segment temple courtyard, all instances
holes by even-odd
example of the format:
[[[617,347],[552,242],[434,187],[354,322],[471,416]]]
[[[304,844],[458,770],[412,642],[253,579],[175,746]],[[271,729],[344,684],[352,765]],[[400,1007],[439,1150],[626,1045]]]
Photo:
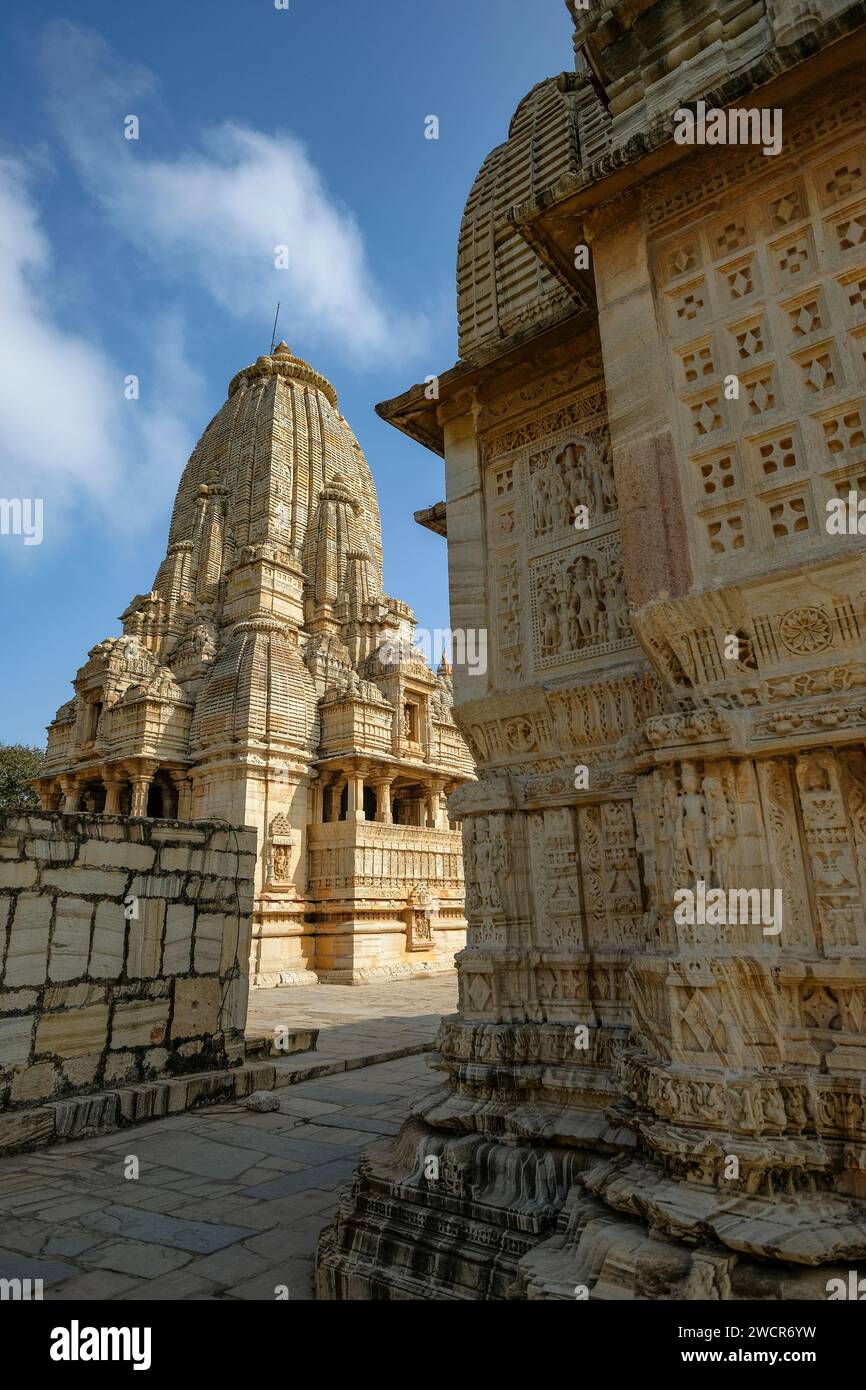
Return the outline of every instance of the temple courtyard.
[[[223,1104],[0,1161],[0,1279],[42,1279],[44,1299],[313,1299],[314,1256],[320,1230],[333,1218],[341,1188],[350,1182],[361,1148],[377,1137],[396,1134],[408,1114],[413,1094],[436,1083],[427,1065],[441,1015],[456,1011],[456,975],[354,988],[318,986],[253,991],[248,1029],[251,1037],[267,1035],[285,1022],[320,1029],[317,1050],[292,1058],[293,1083],[272,1092],[280,1110],[260,1113],[241,1103]]]

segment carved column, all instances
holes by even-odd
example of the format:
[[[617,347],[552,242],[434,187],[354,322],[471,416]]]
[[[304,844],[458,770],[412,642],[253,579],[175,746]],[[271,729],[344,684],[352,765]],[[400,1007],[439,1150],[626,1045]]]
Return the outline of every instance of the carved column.
[[[348,781],[349,790],[347,814],[348,821],[365,821],[364,798],[364,781],[366,768],[358,767],[351,771]]]
[[[147,813],[148,794],[151,780],[149,776],[136,773],[131,777],[132,793],[130,814],[134,818],[145,818]]]
[[[314,770],[311,774],[308,789],[308,814],[307,819],[309,824],[321,824],[324,820],[324,795],[325,789],[321,777]]]
[[[41,781],[36,788],[41,809],[46,810],[52,810],[56,808],[57,793],[55,789],[55,783],[51,781]]]
[[[147,814],[148,793],[152,779],[157,768],[156,762],[145,760],[138,760],[128,766],[129,777],[132,788],[130,815],[134,818],[145,818]]]
[[[64,798],[63,809],[64,813],[73,813],[77,810],[80,793],[77,779],[74,777],[65,777],[60,779],[60,785]]]
[[[442,814],[441,798],[444,782],[435,780],[429,785],[426,796],[427,828],[441,828]]]
[[[192,817],[193,782],[191,776],[184,772],[173,772],[171,776],[177,792],[178,803],[177,810],[177,818],[182,821],[189,821]]]
[[[120,801],[125,778],[120,772],[108,770],[103,773],[103,780],[106,791],[104,814],[109,815],[116,815],[120,813]]]
[[[375,785],[377,796],[377,809],[375,818],[378,823],[393,824],[393,815],[391,793],[394,778],[381,778],[376,781]]]

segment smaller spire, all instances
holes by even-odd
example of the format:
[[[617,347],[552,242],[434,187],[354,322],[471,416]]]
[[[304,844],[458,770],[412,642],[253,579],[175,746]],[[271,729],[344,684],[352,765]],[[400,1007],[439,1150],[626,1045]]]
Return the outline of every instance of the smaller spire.
[[[281,358],[293,358],[293,353],[284,340],[282,340],[273,351],[271,355],[272,357]]]

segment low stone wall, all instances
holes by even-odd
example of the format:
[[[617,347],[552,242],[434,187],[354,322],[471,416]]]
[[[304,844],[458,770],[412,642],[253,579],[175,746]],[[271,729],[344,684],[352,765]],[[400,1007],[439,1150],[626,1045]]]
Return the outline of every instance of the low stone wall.
[[[122,817],[56,813],[14,814],[0,812],[0,1110],[14,1110],[83,1092],[239,1064],[244,1056],[243,1030],[246,1022],[256,831],[204,823],[134,820]]]

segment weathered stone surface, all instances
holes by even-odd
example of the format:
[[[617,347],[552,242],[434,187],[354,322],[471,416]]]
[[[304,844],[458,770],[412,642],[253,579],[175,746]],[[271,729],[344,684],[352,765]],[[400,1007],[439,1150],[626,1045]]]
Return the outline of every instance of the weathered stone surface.
[[[233,919],[227,915],[199,913],[196,923],[193,960],[194,969],[201,974],[219,971],[224,936],[231,930]]]
[[[133,978],[149,978],[159,974],[162,945],[162,935],[166,912],[166,901],[161,898],[139,898],[137,904],[137,915],[129,921],[126,973]]]
[[[55,1118],[50,1107],[38,1110],[7,1112],[0,1112],[0,1152],[12,1152],[50,1142],[55,1133]]]
[[[144,1000],[116,1005],[113,1013],[110,1043],[112,1050],[133,1048],[143,1046],[148,1048],[163,1041],[166,1035],[168,1023],[168,1002]]]
[[[100,1051],[76,1056],[62,1061],[61,1068],[64,1080],[71,1088],[76,1089],[88,1087],[93,1083],[99,1070],[103,1054],[101,1049],[104,1042],[104,1035],[103,1042],[100,1047]]]
[[[94,905],[86,899],[70,897],[61,897],[56,900],[55,918],[52,933],[48,974],[52,982],[74,979],[85,973],[89,956],[91,923],[94,915]]]
[[[173,903],[169,903],[167,907],[162,969],[166,975],[185,974],[191,969],[191,959],[194,918],[194,908],[190,905]]]
[[[172,1018],[172,1040],[212,1034],[217,1031],[218,1025],[221,991],[219,978],[214,976],[205,978],[177,979],[174,985],[174,1000]]]
[[[826,1271],[866,1264],[866,1046],[866,630],[863,529],[845,508],[866,498],[866,388],[860,343],[866,287],[865,107],[860,69],[842,36],[855,29],[858,58],[866,33],[863,5],[847,0],[789,6],[770,0],[732,10],[706,1],[568,2],[577,28],[577,72],[539,84],[518,107],[506,142],[486,159],[466,207],[457,262],[462,362],[439,377],[435,402],[419,387],[378,408],[385,418],[444,454],[452,625],[490,629],[490,669],[484,682],[455,662],[455,717],[477,759],[478,781],[453,793],[448,807],[463,823],[468,932],[459,964],[460,1012],[439,1030],[438,1088],[419,1100],[398,1137],[370,1146],[318,1254],[319,1298],[530,1299],[673,1299],[826,1298]],[[684,143],[674,139],[698,97],[727,121],[757,106],[773,121],[780,148],[768,155],[756,138]],[[542,139],[558,169],[547,175],[535,155]]]
[[[245,1108],[259,1112],[280,1111],[280,1098],[274,1092],[258,1091],[248,1096],[243,1102]]]
[[[31,1014],[17,1014],[10,1017],[0,1017],[0,1070],[24,1064],[30,1057],[32,1045],[33,1027],[35,1015]]]
[[[21,862],[14,861],[10,862],[0,862],[0,888],[7,889],[19,889],[32,887],[36,883],[38,875],[38,869],[36,864],[30,861]]]
[[[84,894],[103,897],[121,897],[129,877],[124,872],[82,868],[73,865],[64,869],[47,869],[43,871],[41,882],[43,886],[65,893],[80,895]]]
[[[14,1103],[32,1102],[46,1099],[53,1095],[57,1089],[60,1078],[60,1072],[52,1061],[40,1061],[16,1073],[11,1088],[11,1098]]]
[[[44,837],[42,838],[27,838],[24,843],[25,853],[28,859],[42,860],[50,864],[62,864],[71,862],[75,859],[78,846],[76,840]]]
[[[16,903],[3,980],[6,988],[23,985],[40,986],[46,980],[49,934],[53,903],[50,898],[24,893],[19,896]]]
[[[138,871],[145,871],[153,868],[156,858],[156,851],[152,846],[126,842],[107,843],[97,840],[89,840],[83,846],[77,863],[85,867],[98,867],[119,868]]]
[[[124,907],[120,904],[113,901],[97,903],[96,908],[92,944],[87,972],[95,979],[116,979],[123,971],[127,924]]]
[[[42,993],[41,1001],[43,1012],[61,1009],[77,1009],[104,1001],[106,994],[105,985],[83,981],[72,985],[47,986]]]
[[[98,1004],[88,1007],[71,1009],[67,1011],[43,1014],[40,1018],[36,1032],[35,1055],[56,1055],[62,1058],[83,1056],[89,1054],[101,1054],[106,1045],[109,1013],[108,1005]]]
[[[11,990],[0,990],[0,1015],[5,1016],[33,1010],[39,1001],[39,991],[24,989],[13,989]]]

